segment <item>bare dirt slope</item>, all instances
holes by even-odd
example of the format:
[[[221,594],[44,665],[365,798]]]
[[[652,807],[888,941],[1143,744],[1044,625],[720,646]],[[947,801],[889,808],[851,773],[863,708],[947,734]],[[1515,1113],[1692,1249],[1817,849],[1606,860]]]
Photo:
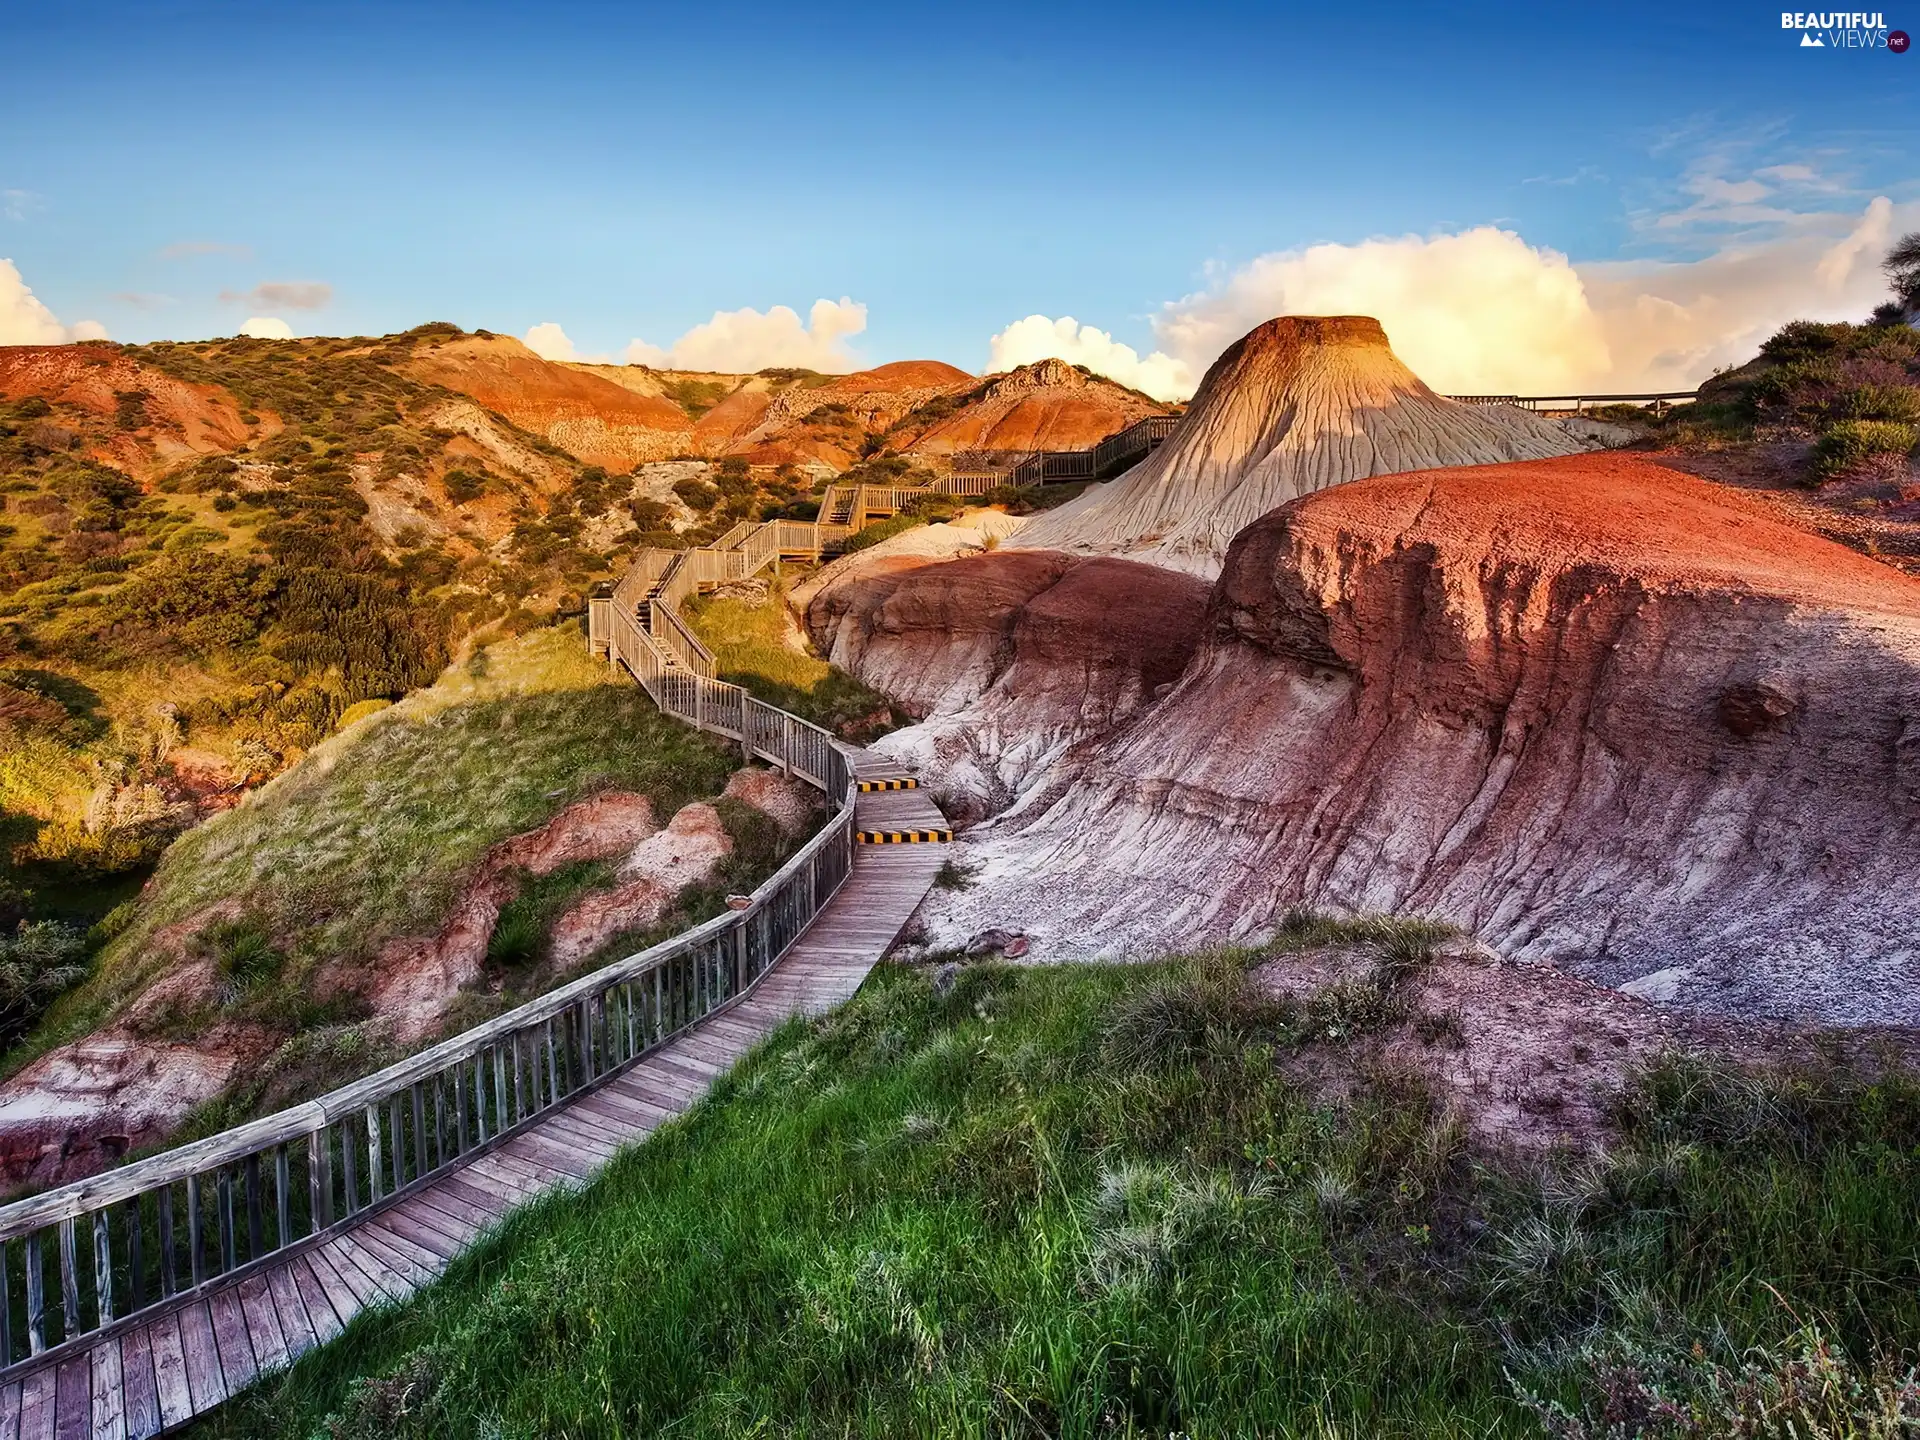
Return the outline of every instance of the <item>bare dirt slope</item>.
[[[685,451],[691,443],[693,420],[681,406],[659,394],[643,393],[573,367],[548,362],[509,336],[467,337],[417,353],[404,367],[414,378],[463,393],[529,431],[541,435],[586,462],[622,472],[645,461],[660,460]]]
[[[1284,317],[1265,322],[1230,348],[1211,366],[1175,434],[1146,461],[1109,483],[1038,519],[1014,545],[1122,555],[1210,577],[1218,572],[1228,544],[1241,529],[1280,504],[1333,485],[1373,475],[1569,454],[1588,447],[1557,425],[1511,407],[1477,407],[1458,404],[1436,395],[1395,357],[1378,322],[1368,317]]]
[[[1779,520],[1761,503],[1634,457],[1591,456],[1377,478],[1307,497],[1253,524],[1236,541],[1210,598],[1200,649],[1171,693],[1116,729],[1075,746],[969,845],[987,883],[938,899],[928,922],[935,940],[958,941],[991,924],[1031,931],[1042,957],[1116,955],[1260,934],[1291,906],[1420,913],[1452,920],[1514,958],[1545,960],[1641,995],[1709,1011],[1850,1023],[1920,1021],[1920,905],[1909,879],[1920,835],[1920,582]]]

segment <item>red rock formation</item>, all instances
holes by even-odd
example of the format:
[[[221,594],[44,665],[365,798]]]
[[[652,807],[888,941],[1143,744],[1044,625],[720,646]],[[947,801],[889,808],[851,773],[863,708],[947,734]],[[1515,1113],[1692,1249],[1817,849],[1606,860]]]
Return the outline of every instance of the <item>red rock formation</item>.
[[[543,360],[515,339],[496,336],[466,338],[416,352],[403,368],[416,379],[463,393],[524,429],[543,436],[586,462],[623,472],[638,463],[666,458],[689,449],[694,422],[679,405],[656,394],[643,394],[583,370]]]
[[[935,781],[942,807],[959,820],[1003,810],[1026,783],[1076,742],[1105,733],[1146,705],[1184,670],[1198,639],[1208,587],[1198,579],[1130,562],[1002,550],[940,564],[905,560],[854,573],[816,595],[808,609],[808,625],[823,651],[929,722],[878,744]]]
[[[1920,582],[1778,521],[1756,502],[1638,458],[1596,456],[1375,478],[1286,505],[1239,535],[1211,600],[1204,643],[1174,691],[1104,740],[1072,751],[1007,816],[975,833],[989,874],[1018,878],[936,898],[933,932],[948,941],[995,923],[1027,930],[1043,958],[1150,951],[1260,933],[1292,906],[1421,913],[1456,920],[1502,951],[1701,1009],[1842,1021],[1920,1022],[1920,894],[1911,883],[1920,843]]]

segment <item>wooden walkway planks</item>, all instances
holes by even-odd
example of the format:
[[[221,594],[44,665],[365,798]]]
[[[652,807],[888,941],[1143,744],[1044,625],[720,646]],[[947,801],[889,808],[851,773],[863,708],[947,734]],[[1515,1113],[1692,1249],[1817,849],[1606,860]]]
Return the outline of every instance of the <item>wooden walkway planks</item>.
[[[139,1440],[177,1428],[336,1334],[361,1310],[404,1299],[442,1272],[464,1248],[511,1210],[557,1188],[580,1188],[619,1150],[691,1108],[741,1057],[795,1014],[823,1014],[852,996],[924,899],[946,857],[946,844],[856,846],[854,868],[841,890],[775,966],[741,999],[589,1091],[556,1107],[526,1131],[314,1245],[288,1253],[267,1269],[213,1285],[87,1348],[0,1382],[0,1440]],[[947,822],[923,791],[861,792],[854,822],[861,828],[944,828]],[[890,762],[848,749],[857,779],[905,779],[908,772]]]

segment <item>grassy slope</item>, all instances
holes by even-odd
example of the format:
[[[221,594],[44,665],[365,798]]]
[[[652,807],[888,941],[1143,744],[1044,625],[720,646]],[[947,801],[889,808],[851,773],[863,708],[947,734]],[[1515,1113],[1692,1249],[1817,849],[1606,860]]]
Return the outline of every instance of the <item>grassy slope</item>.
[[[575,799],[611,785],[649,795],[662,822],[684,803],[719,793],[738,761],[725,747],[663,717],[638,688],[588,656],[576,628],[568,624],[482,650],[434,685],[349,727],[239,806],[186,834],[171,847],[145,893],[113,917],[123,927],[99,957],[88,983],[62,1003],[10,1063],[95,1026],[169,963],[170,952],[152,946],[153,933],[223,900],[237,901],[287,954],[273,994],[282,1008],[303,992],[321,963],[368,957],[387,937],[430,930],[439,922],[460,880],[491,844],[540,824]],[[296,1024],[341,1017],[280,1016]]]
[[[740,685],[760,699],[815,722],[856,743],[871,741],[895,724],[887,697],[793,643],[784,586],[777,581],[764,601],[698,596],[685,606],[686,619],[714,655],[721,679]]]
[[[1290,1080],[1307,1056],[1339,1066],[1337,1040],[1393,1004],[1392,994],[1334,994],[1299,1010],[1249,998],[1238,956],[1145,968],[967,969],[944,997],[924,973],[883,972],[837,1016],[786,1028],[691,1117],[622,1157],[593,1189],[526,1211],[409,1306],[364,1318],[345,1338],[204,1424],[203,1435],[326,1434],[335,1437],[867,1434],[1477,1436],[1540,1433],[1513,1385],[1595,1394],[1614,1357],[1640,1355],[1638,1373],[1714,1410],[1714,1363],[1760,1341],[1792,1348],[1800,1319],[1817,1321],[1857,1356],[1911,1337],[1920,1314],[1920,1220],[1910,1203],[1920,1130],[1911,1084],[1752,1084],[1675,1065],[1646,1081],[1624,1107],[1629,1138],[1609,1162],[1567,1161],[1529,1172],[1473,1161],[1414,1081],[1364,1074],[1339,1109]]]

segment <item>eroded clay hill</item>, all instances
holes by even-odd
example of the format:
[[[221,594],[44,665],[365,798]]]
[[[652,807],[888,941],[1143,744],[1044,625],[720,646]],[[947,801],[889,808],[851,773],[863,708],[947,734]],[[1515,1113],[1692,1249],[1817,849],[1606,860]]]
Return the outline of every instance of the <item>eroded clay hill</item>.
[[[879,557],[806,596],[808,629],[831,661],[864,677],[923,723],[881,741],[882,750],[939,780],[942,807],[954,818],[968,821],[1003,810],[1080,740],[1108,733],[1164,692],[1186,667],[1198,641],[1209,588],[1195,577],[1118,559],[1002,550],[943,562],[906,556]]]
[[[1011,808],[974,832],[966,854],[983,883],[935,896],[927,924],[934,943],[958,943],[990,925],[1027,930],[1044,959],[1139,953],[1260,934],[1295,906],[1446,917],[1510,956],[1547,961],[1650,998],[1721,1013],[1846,1022],[1920,1023],[1920,902],[1910,878],[1920,839],[1920,582],[1777,519],[1754,500],[1635,457],[1583,457],[1375,478],[1307,497],[1260,520],[1239,535],[1208,601],[1197,650],[1173,689],[1102,733],[1092,726],[1036,776],[1019,760],[996,779]],[[815,627],[875,683],[913,668],[902,651],[915,607],[981,612],[941,598],[931,569],[916,600],[899,584],[831,616],[815,601]],[[889,738],[938,765],[948,727],[938,724]],[[1002,551],[970,564],[1061,570],[1067,559]],[[982,751],[953,756],[959,788],[977,794]],[[1070,657],[1024,691],[1043,698],[1075,675]],[[1000,688],[1003,731],[1021,721],[1022,698]],[[1057,704],[1041,701],[1036,725],[1058,724]]]
[[[963,451],[1014,452],[1085,449],[1147,416],[1170,413],[1172,407],[1059,359],[1047,359],[986,379],[955,414],[938,419],[911,437],[902,448],[917,456],[946,458]]]
[[[1035,522],[1014,545],[1126,556],[1210,577],[1218,572],[1228,545],[1239,530],[1283,503],[1343,482],[1386,473],[1556,456],[1586,448],[1561,427],[1515,408],[1465,406],[1437,396],[1395,356],[1378,321],[1367,317],[1283,317],[1264,323],[1232,346],[1208,370],[1177,432],[1141,465]]]
[[[403,367],[413,378],[465,394],[526,430],[544,437],[585,462],[624,472],[638,464],[686,452],[691,446],[693,421],[686,410],[655,388],[650,393],[625,387],[589,370],[548,362],[510,336],[466,337],[416,352]]]
[[[191,383],[148,366],[118,347],[101,344],[44,346],[0,346],[0,396],[17,400],[34,396],[57,408],[46,424],[50,434],[43,449],[82,448],[92,459],[141,477],[205,455],[224,453],[246,445],[257,431],[244,420],[234,397],[218,386]],[[259,433],[274,433],[279,423],[270,417],[259,428]]]
[[[549,362],[508,336],[468,336],[417,352],[406,367],[412,377],[459,392],[585,461],[617,472],[673,456],[741,457],[756,465],[816,465],[842,472],[870,453],[895,453],[942,465],[959,452],[1086,448],[1147,415],[1167,412],[1170,408],[1106,379],[1057,360],[1042,361],[982,380],[944,362],[909,359],[839,376],[776,370],[753,374],[655,371],[646,367]]]

